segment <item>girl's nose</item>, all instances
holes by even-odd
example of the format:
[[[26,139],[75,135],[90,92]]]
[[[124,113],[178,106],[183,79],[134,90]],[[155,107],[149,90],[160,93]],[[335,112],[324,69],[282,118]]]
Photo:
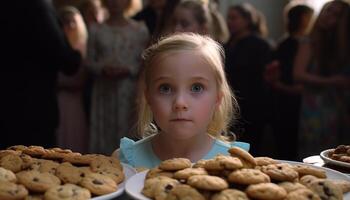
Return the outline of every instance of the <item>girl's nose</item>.
[[[173,107],[175,111],[184,111],[188,110],[188,104],[186,103],[186,99],[184,95],[177,95],[175,99]]]

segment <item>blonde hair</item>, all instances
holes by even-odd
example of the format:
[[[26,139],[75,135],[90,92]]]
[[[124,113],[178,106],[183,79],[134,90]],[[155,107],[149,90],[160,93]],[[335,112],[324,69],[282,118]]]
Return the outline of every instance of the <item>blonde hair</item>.
[[[237,102],[231,90],[226,78],[223,64],[224,54],[222,46],[209,37],[193,33],[179,33],[160,39],[159,41],[148,48],[143,53],[144,69],[140,81],[140,97],[138,119],[138,131],[141,136],[147,136],[157,131],[152,124],[153,120],[153,114],[146,100],[145,93],[149,84],[150,74],[151,69],[159,57],[175,52],[186,51],[193,51],[200,52],[205,60],[213,70],[216,80],[218,91],[222,96],[221,102],[214,114],[212,120],[207,129],[208,134],[216,138],[224,140],[221,134],[227,132],[230,124],[235,120],[239,110]]]

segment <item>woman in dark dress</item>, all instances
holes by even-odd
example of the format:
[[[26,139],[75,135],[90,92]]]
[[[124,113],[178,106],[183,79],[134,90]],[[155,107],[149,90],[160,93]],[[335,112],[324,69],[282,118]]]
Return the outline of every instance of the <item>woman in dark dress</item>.
[[[266,122],[268,110],[267,107],[268,102],[267,98],[268,96],[263,78],[263,73],[265,65],[270,61],[271,51],[269,44],[263,37],[266,33],[266,29],[263,25],[263,16],[249,4],[243,4],[230,7],[228,11],[227,20],[228,25],[231,36],[225,47],[226,61],[226,69],[231,86],[238,97],[238,101],[241,109],[241,120],[239,130],[233,126],[233,131],[239,136],[241,140],[251,143],[251,151],[253,155],[264,154],[260,151],[261,139]]]
[[[294,82],[293,77],[293,67],[299,41],[304,39],[308,32],[309,27],[313,14],[313,9],[305,5],[299,5],[291,6],[287,5],[285,12],[287,34],[279,43],[275,53],[275,60],[269,64],[266,70],[265,76],[273,90],[274,94],[274,119],[273,128],[276,152],[275,157],[280,159],[291,160],[297,160],[297,147],[298,129],[301,101],[302,85]]]

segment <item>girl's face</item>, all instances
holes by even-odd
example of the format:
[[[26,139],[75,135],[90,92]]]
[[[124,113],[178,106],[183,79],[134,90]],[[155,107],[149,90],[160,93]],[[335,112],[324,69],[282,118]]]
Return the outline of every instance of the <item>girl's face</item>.
[[[212,119],[213,114],[220,102],[221,96],[219,95],[215,77],[212,69],[197,52],[183,51],[161,57],[156,64],[152,66],[150,79],[148,85],[145,95],[148,103],[153,113],[154,119],[161,130],[161,134],[166,134],[167,137],[177,140],[181,140],[190,139],[207,133],[207,128]]]
[[[340,16],[341,12],[341,5],[337,3],[331,3],[327,5],[326,6],[323,11],[320,13],[318,21],[319,22],[318,24],[321,29],[331,29],[335,27]]]
[[[197,33],[204,34],[205,30],[205,28],[198,23],[198,22],[193,15],[193,14],[190,9],[185,8],[181,7],[177,7],[174,13],[173,19],[174,21],[174,31],[177,32],[192,32]]]
[[[242,17],[240,13],[235,9],[230,9],[227,14],[227,23],[229,30],[231,34],[235,34],[242,31],[247,29],[248,27],[248,23],[246,19]]]

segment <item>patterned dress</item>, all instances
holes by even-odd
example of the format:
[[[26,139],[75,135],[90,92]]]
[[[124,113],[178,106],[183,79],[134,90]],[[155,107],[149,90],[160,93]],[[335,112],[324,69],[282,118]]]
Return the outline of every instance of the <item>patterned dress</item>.
[[[88,67],[94,74],[94,81],[92,93],[90,131],[90,152],[95,153],[111,154],[113,150],[119,147],[120,138],[128,135],[134,123],[133,119],[134,117],[136,88],[137,76],[140,70],[141,54],[148,42],[149,35],[144,24],[129,20],[127,25],[118,27],[105,24],[91,26],[90,33],[88,51],[88,59],[87,63]],[[118,79],[110,79],[102,75],[102,68],[107,65],[111,65],[126,66],[132,75]]]
[[[325,87],[317,87],[309,85],[306,85],[306,89],[303,95],[301,111],[300,124],[299,147],[298,147],[300,159],[313,155],[318,155],[323,150],[335,147],[340,144],[350,144],[350,89],[339,89],[331,86]],[[338,69],[330,72],[330,75],[345,75],[350,68],[350,66],[344,66],[342,69]],[[311,65],[309,71],[315,74],[320,74],[315,68],[314,65]]]

